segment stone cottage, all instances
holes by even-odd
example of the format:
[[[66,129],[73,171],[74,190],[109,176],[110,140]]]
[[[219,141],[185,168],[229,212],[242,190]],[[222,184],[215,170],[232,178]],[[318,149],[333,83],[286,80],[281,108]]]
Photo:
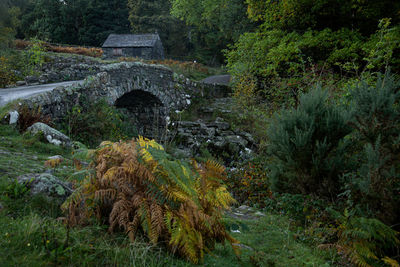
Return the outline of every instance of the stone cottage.
[[[159,36],[156,32],[155,34],[110,34],[102,46],[105,58],[128,57],[136,57],[148,60],[155,59],[164,59],[164,51],[162,43]]]

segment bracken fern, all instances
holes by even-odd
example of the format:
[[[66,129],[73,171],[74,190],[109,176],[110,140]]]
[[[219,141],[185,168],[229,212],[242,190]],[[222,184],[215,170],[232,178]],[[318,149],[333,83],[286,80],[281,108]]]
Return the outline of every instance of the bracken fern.
[[[220,165],[210,161],[202,165],[174,160],[164,151],[163,147],[155,142],[141,138],[135,141],[113,143],[109,142],[103,142],[97,151],[95,158],[91,166],[95,169],[95,174],[89,175],[78,190],[63,204],[63,208],[68,211],[70,223],[75,224],[83,224],[88,223],[90,218],[95,216],[100,220],[109,224],[109,232],[122,228],[133,242],[137,233],[142,232],[152,244],[164,243],[169,250],[188,259],[193,263],[197,263],[203,259],[204,253],[212,250],[216,242],[230,241],[237,256],[239,252],[236,240],[227,233],[222,222],[222,210],[228,208],[234,201],[222,183],[225,178],[224,168]]]
[[[339,240],[334,244],[328,244],[320,245],[320,248],[324,248],[335,247],[339,253],[343,255],[351,262],[357,266],[363,267],[376,266],[380,266],[384,263],[389,266],[398,267],[399,263],[395,260],[387,256],[387,251],[399,245],[400,243],[397,237],[399,233],[394,230],[377,219],[368,218],[353,216],[346,209],[343,215],[336,214],[338,217],[338,227],[333,229]]]

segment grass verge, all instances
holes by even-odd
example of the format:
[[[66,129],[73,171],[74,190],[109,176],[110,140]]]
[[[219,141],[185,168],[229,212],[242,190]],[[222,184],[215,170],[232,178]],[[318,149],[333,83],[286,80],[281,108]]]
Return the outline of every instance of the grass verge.
[[[51,265],[72,266],[192,266],[191,264],[168,253],[162,246],[151,246],[144,238],[131,244],[124,233],[108,234],[107,226],[95,224],[91,226],[71,228],[62,223],[63,219],[58,202],[43,196],[32,197],[28,192],[23,192],[13,195],[9,195],[9,189],[17,176],[26,173],[41,172],[45,170],[44,163],[50,155],[62,155],[66,160],[52,172],[61,179],[69,179],[74,171],[70,158],[72,152],[52,145],[43,143],[35,137],[20,134],[9,125],[0,125],[0,202],[3,207],[0,211],[0,252],[1,266],[47,266]],[[229,217],[225,217],[227,226],[239,225],[239,232],[233,232],[234,237],[239,240],[243,246],[241,260],[237,259],[229,245],[218,245],[211,254],[206,255],[203,266],[329,266],[333,259],[328,253],[320,251],[296,240],[294,234],[289,227],[290,221],[287,217],[268,214],[255,220],[236,219]]]

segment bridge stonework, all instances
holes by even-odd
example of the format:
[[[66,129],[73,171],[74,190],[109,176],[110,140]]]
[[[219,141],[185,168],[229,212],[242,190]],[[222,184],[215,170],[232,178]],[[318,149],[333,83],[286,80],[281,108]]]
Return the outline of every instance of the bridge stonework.
[[[160,115],[161,121],[165,121],[166,116],[172,111],[181,110],[185,109],[195,97],[201,97],[210,98],[223,96],[229,93],[229,88],[221,85],[213,85],[190,81],[181,75],[178,75],[169,68],[161,65],[153,65],[136,62],[124,62],[120,63],[110,64],[101,66],[99,71],[96,75],[87,77],[83,84],[69,87],[60,87],[56,88],[52,91],[24,100],[29,106],[37,105],[41,106],[43,113],[49,115],[56,121],[60,120],[70,111],[73,106],[79,103],[82,99],[88,103],[92,103],[104,98],[110,105],[114,105],[126,108],[133,112],[152,112],[152,115],[140,116],[144,118],[150,119],[154,112],[152,105],[157,105]],[[145,121],[136,120],[140,124],[146,124]],[[136,105],[136,107],[128,107],[131,105]],[[140,117],[138,113],[135,117]],[[141,105],[137,106],[140,101]],[[150,120],[147,124],[151,124]]]

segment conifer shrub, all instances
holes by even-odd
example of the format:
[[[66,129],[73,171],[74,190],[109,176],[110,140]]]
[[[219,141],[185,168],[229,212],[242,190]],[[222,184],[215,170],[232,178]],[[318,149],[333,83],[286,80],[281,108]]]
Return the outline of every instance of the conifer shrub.
[[[227,209],[234,201],[222,182],[225,178],[224,168],[219,164],[209,161],[202,165],[175,160],[164,151],[163,147],[155,142],[140,137],[137,141],[120,142],[116,143],[103,142],[96,151],[91,165],[93,170],[92,174],[87,177],[82,184],[63,205],[63,209],[67,211],[70,224],[83,224],[90,223],[93,216],[101,222],[108,224],[110,232],[120,229],[126,232],[132,242],[140,232],[153,244],[163,243],[171,252],[182,256],[194,263],[201,262],[205,252],[211,251],[217,242],[229,241],[236,252],[238,252],[237,241],[228,234],[222,221],[222,210]]]
[[[399,266],[396,257],[399,246],[398,235],[400,215],[399,209],[400,205],[400,106],[400,81],[390,74],[382,75],[374,82],[361,82],[349,91],[346,105],[340,105],[330,100],[326,91],[317,88],[301,96],[298,107],[284,110],[274,117],[268,130],[267,164],[270,171],[268,176],[274,191],[289,193],[290,198],[281,199],[276,203],[285,203],[287,207],[281,207],[289,211],[294,207],[294,214],[304,212],[305,205],[291,204],[292,194],[300,193],[299,197],[309,194],[334,201],[336,209],[341,211],[333,224],[331,214],[320,223],[325,224],[328,220],[330,225],[336,225],[326,231],[332,233],[325,236],[326,240],[332,240],[331,244],[324,244],[320,247],[335,247],[339,253],[357,266]],[[272,197],[266,202],[278,207]]]
[[[372,86],[363,81],[351,91],[352,103],[354,118],[351,124],[355,130],[355,136],[360,145],[360,152],[354,156],[357,156],[358,168],[345,176],[346,192],[354,208],[360,209],[362,213],[377,215],[379,219],[388,224],[397,223],[400,219],[400,122],[400,81],[390,74],[379,77],[375,85]]]
[[[353,130],[348,124],[351,114],[328,99],[328,93],[319,87],[318,87],[301,96],[298,107],[285,110],[281,110],[279,114],[275,115],[267,131],[268,141],[267,153],[269,158],[270,177],[273,189],[282,192],[309,194],[315,194],[320,196],[335,197],[340,190],[340,178],[346,169],[346,153],[349,142],[345,137]]]

